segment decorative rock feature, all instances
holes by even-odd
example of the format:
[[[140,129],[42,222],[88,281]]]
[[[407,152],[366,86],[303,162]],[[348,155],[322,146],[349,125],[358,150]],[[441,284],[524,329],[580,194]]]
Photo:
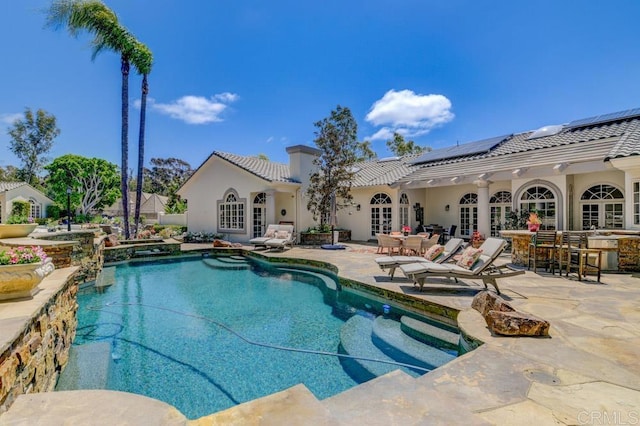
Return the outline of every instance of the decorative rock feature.
[[[475,296],[472,302],[472,307],[482,314],[486,322],[488,327],[493,333],[506,336],[548,336],[550,326],[549,322],[530,314],[519,312],[503,299],[499,296],[488,291],[482,291]]]

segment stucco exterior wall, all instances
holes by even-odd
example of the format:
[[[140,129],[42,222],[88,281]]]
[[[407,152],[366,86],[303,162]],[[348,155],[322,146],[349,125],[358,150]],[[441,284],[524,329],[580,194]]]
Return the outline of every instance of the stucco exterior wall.
[[[617,170],[610,170],[612,171],[590,173],[586,174],[573,175],[573,200],[572,204],[573,220],[573,229],[578,230],[582,229],[581,224],[581,198],[584,191],[597,184],[607,184],[612,185],[619,189],[624,193],[624,184],[625,186],[624,172]]]

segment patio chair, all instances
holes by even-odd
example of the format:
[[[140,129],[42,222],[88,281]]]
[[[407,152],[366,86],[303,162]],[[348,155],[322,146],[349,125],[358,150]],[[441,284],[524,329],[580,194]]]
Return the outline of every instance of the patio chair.
[[[506,240],[499,238],[489,237],[479,248],[480,251],[478,259],[468,269],[460,265],[460,263],[453,264],[451,263],[447,264],[429,263],[422,262],[400,265],[400,268],[406,276],[414,281],[414,286],[418,285],[421,292],[427,279],[437,277],[454,278],[457,283],[458,278],[464,279],[481,280],[487,289],[490,283],[495,289],[497,294],[501,294],[496,279],[524,274],[524,270],[516,270],[507,265],[499,266],[495,266],[494,263],[497,258],[504,250],[508,244]]]
[[[537,273],[537,265],[538,261],[542,261],[546,264],[546,268],[551,270],[552,275],[555,273],[555,268],[557,252],[557,231],[553,230],[538,230],[532,239],[529,245],[527,260],[527,265],[530,270],[531,266],[533,262],[533,269],[534,273]]]
[[[566,271],[566,276],[568,276],[572,269],[576,270],[580,281],[584,278],[589,270],[595,271],[597,275],[597,282],[600,282],[601,276],[602,251],[598,249],[589,248],[587,234],[584,232],[574,232],[564,231],[562,234],[562,243],[559,249],[560,276],[564,267]]]
[[[402,246],[402,239],[394,238],[388,235],[384,234],[378,234],[378,244],[380,253],[384,253],[385,248],[390,257],[393,253],[401,254]]]
[[[283,250],[288,246],[292,248],[295,240],[294,227],[291,225],[277,225],[277,229],[275,233],[275,237],[267,240],[263,244],[268,248],[273,249],[275,248]]]
[[[256,248],[261,246],[266,248],[266,241],[275,238],[276,232],[279,228],[279,225],[273,224],[269,224],[263,236],[254,238],[249,241],[249,244],[253,244],[255,249]]]
[[[380,257],[375,259],[376,262],[382,270],[387,270],[392,280],[396,269],[404,264],[419,263],[442,263],[450,260],[457,251],[464,245],[464,240],[457,238],[453,238],[444,245],[442,253],[433,260],[429,260],[422,256],[392,256]]]
[[[455,237],[455,233],[457,228],[457,225],[451,225],[448,229],[444,231],[444,233],[443,237],[444,241],[448,241],[450,238]]]
[[[419,254],[423,255],[428,249],[437,244],[440,238],[440,235],[436,234],[434,234],[429,237],[428,236],[424,238],[423,239],[421,243],[421,253]]]
[[[402,250],[404,255],[412,255],[410,254],[418,255],[422,255],[422,243],[424,239],[422,236],[416,235],[408,235],[402,243]]]

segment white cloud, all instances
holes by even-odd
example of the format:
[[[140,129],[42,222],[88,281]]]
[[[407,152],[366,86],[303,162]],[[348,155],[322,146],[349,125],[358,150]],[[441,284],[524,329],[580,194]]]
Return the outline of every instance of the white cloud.
[[[15,121],[23,118],[23,114],[21,113],[7,113],[3,114],[0,114],[0,123],[9,124],[7,125],[12,125]]]
[[[376,126],[385,126],[369,138],[372,140],[389,139],[393,132],[397,132],[409,137],[419,136],[428,133],[434,128],[450,122],[455,117],[451,110],[452,105],[449,99],[442,95],[431,94],[427,95],[417,94],[410,90],[395,91],[391,89],[384,96],[373,104],[364,120]]]
[[[222,113],[228,108],[229,104],[238,100],[239,96],[236,94],[226,92],[214,95],[208,99],[204,97],[190,95],[184,96],[170,103],[156,103],[154,99],[149,99],[148,102],[152,109],[169,116],[183,121],[189,124],[205,124],[223,121]],[[141,102],[136,99],[135,104],[138,108]]]

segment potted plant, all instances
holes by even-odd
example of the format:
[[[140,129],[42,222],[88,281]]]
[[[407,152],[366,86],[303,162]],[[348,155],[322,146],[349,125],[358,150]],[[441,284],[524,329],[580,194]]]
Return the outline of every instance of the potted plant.
[[[477,248],[480,247],[485,240],[485,237],[478,231],[474,231],[472,234],[471,240],[471,244],[473,248]]]
[[[404,225],[403,224],[402,230],[405,236],[408,236],[412,229],[410,226]]]
[[[27,247],[19,246],[21,247],[11,248],[0,251],[0,300],[5,300],[19,298],[31,297],[35,294],[37,285],[49,274],[54,270],[54,266],[51,260],[46,254],[42,248],[38,246]]]
[[[537,213],[535,212],[530,212],[529,217],[529,218],[526,223],[527,223],[528,229],[531,232],[537,232],[542,222],[541,221]]]
[[[11,214],[8,218],[6,224],[0,224],[0,238],[16,238],[25,237],[35,230],[37,224],[28,216],[30,211],[30,206],[29,202],[16,200],[12,204]]]

